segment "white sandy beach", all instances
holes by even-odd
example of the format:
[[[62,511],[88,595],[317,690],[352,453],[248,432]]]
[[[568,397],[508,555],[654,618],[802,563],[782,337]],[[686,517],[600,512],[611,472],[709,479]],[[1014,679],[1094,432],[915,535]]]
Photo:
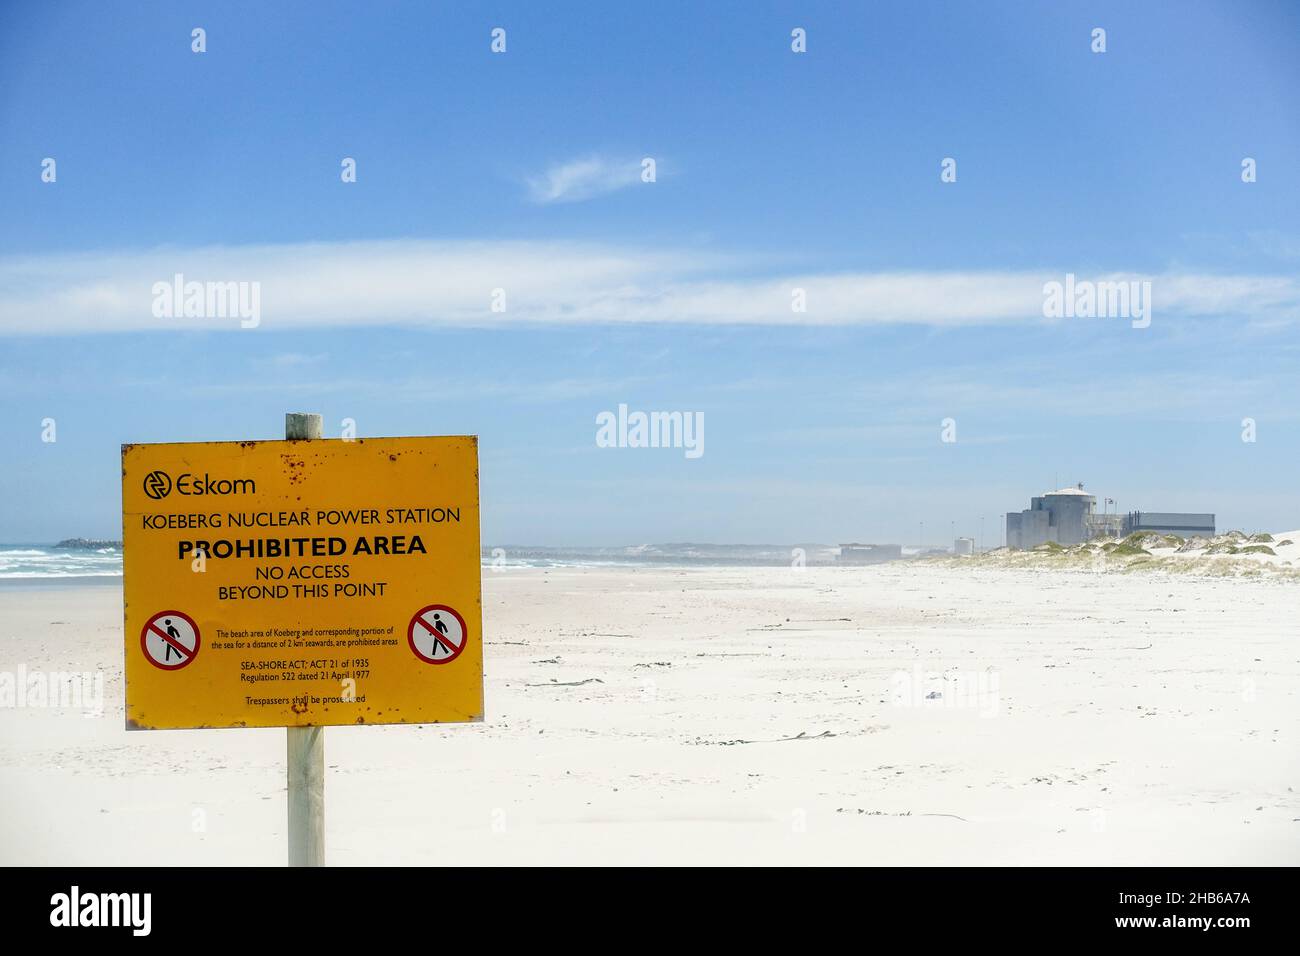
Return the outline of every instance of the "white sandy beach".
[[[331,728],[327,732],[327,855],[332,864],[656,863],[1048,864],[1294,864],[1300,862],[1298,618],[1300,585],[1283,575],[1241,579],[1197,575],[1004,568],[949,562],[854,568],[760,569],[514,569],[484,573],[488,718],[483,725]],[[284,730],[126,732],[123,728],[120,587],[0,588],[0,671],[104,671],[105,715],[35,707],[0,709],[0,864],[284,864],[285,852]],[[909,696],[899,674],[921,677]]]

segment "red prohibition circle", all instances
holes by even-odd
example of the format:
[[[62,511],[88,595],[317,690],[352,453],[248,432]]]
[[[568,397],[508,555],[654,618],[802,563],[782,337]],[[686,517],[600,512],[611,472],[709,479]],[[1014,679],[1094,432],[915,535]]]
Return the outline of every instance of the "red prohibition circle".
[[[423,662],[438,665],[449,663],[457,658],[469,642],[469,632],[464,619],[455,609],[447,605],[433,604],[420,609],[412,618],[408,627],[408,643],[413,653]],[[439,611],[446,612],[455,618],[461,627],[462,641],[455,651],[448,656],[436,659],[424,655],[419,649],[414,640],[415,628],[419,626],[429,630],[423,623],[423,615],[433,611]]]
[[[171,610],[158,612],[150,617],[142,629],[141,636],[141,643],[142,651],[147,661],[157,668],[169,671],[179,670],[192,662],[197,656],[201,646],[200,630],[194,620],[182,612]],[[171,665],[157,662],[148,651],[148,635],[152,626],[159,619],[168,616],[179,617],[188,623],[193,631],[195,642],[193,650],[186,649],[186,658],[178,664]],[[154,633],[160,633],[158,629]]]

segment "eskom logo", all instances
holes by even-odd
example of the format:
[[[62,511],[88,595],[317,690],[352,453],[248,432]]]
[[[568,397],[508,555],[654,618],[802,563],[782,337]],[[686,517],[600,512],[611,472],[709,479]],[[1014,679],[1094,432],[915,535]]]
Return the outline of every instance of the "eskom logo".
[[[175,481],[175,489],[178,494],[190,496],[256,494],[255,482],[251,479],[213,479],[208,475],[196,476],[186,472]],[[166,497],[172,491],[172,479],[163,471],[153,471],[144,478],[143,486],[145,492],[150,498],[159,499]]]
[[[164,472],[160,471],[153,471],[144,478],[144,491],[151,499],[160,499],[165,497],[170,493],[172,486],[171,478]]]

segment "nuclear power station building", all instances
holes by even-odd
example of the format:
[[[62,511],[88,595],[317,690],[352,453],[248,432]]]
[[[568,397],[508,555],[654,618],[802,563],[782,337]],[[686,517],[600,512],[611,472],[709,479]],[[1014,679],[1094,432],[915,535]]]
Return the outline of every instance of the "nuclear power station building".
[[[1066,545],[1079,544],[1098,537],[1119,536],[1139,531],[1151,531],[1189,537],[1194,535],[1211,536],[1215,535],[1215,515],[1202,513],[1176,513],[1132,512],[1127,515],[1095,513],[1096,497],[1084,491],[1082,482],[1076,487],[1062,489],[1032,498],[1030,509],[1006,514],[1007,546],[1014,549],[1029,549],[1050,542]]]

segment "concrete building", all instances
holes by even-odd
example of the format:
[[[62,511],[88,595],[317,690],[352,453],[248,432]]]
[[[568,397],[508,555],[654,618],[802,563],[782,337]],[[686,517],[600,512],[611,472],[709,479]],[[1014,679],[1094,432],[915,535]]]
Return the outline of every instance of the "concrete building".
[[[1054,542],[1064,545],[1079,544],[1090,539],[1092,521],[1095,511],[1096,497],[1084,491],[1081,482],[1077,487],[1062,489],[1032,498],[1030,508],[1017,513],[1008,513],[1006,517],[1007,546],[1014,549],[1029,549],[1048,542]]]
[[[1089,540],[1100,538],[1117,538],[1123,536],[1123,516],[1116,513],[1093,513],[1085,522]]]
[[[1123,534],[1148,531],[1176,535],[1186,538],[1196,535],[1210,537],[1215,536],[1216,516],[1212,513],[1161,513],[1136,511],[1126,514],[1123,524]]]
[[[973,555],[975,550],[975,543],[974,539],[967,537],[960,537],[955,539],[953,550],[954,555],[962,556]]]
[[[879,544],[845,543],[840,545],[839,564],[875,564],[902,559],[902,545]]]
[[[1122,517],[1114,513],[1096,513],[1096,496],[1086,493],[1081,483],[1074,488],[1067,488],[1032,498],[1030,508],[1024,511],[1008,513],[1006,517],[1007,547],[1014,549],[1031,549],[1048,542],[1070,545],[1079,544],[1100,537],[1120,537],[1142,530],[1189,537],[1196,535],[1210,537],[1215,534],[1215,515],[1211,513],[1181,513],[1131,512]]]

